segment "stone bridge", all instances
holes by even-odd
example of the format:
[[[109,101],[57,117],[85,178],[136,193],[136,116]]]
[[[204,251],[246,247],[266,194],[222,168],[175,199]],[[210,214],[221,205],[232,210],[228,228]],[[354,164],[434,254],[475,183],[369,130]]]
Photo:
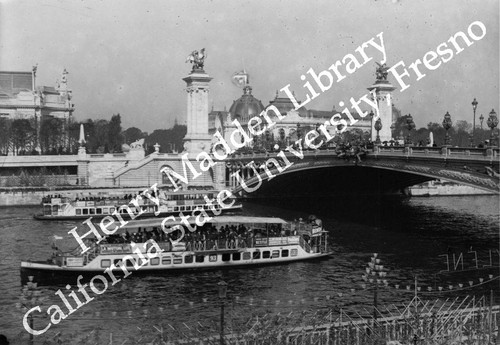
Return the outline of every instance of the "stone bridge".
[[[303,150],[303,157],[298,157],[286,151],[287,163],[282,154],[277,152],[237,154],[226,162],[226,186],[231,188],[235,194],[246,196],[253,192],[257,195],[291,195],[296,193],[316,195],[326,195],[341,190],[348,192],[352,190],[384,192],[395,192],[415,184],[435,179],[443,179],[497,193],[500,193],[499,162],[499,148],[478,149],[480,148],[383,147],[379,146],[372,151],[359,157],[339,157],[334,149],[314,150]],[[279,169],[275,163],[279,163]]]

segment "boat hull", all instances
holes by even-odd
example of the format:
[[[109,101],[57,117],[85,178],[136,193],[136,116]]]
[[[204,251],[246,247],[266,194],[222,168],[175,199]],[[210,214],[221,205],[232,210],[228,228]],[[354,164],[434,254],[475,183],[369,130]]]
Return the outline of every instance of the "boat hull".
[[[191,272],[213,270],[224,270],[238,268],[254,268],[272,265],[282,265],[300,261],[312,261],[324,259],[332,255],[332,251],[322,253],[312,253],[305,256],[289,258],[277,258],[261,259],[256,262],[253,260],[234,262],[219,262],[211,264],[209,263],[203,265],[191,266],[187,265],[164,267],[157,267],[145,266],[137,270],[131,268],[130,272],[132,276],[137,276],[154,275],[158,276],[171,275],[177,275]],[[82,282],[87,282],[97,275],[104,275],[111,282],[110,278],[104,271],[104,269],[92,269],[84,267],[72,268],[66,267],[62,267],[48,263],[24,261],[21,264],[21,281],[23,285],[30,280],[29,276],[40,285],[58,285],[65,284],[76,285],[78,276],[82,276]],[[124,273],[121,269],[113,270],[113,275],[117,277],[123,277]]]
[[[87,219],[91,217],[94,219],[101,219],[107,216],[110,216],[110,214],[74,215],[44,215],[39,213],[32,216],[37,220],[61,221],[74,220],[83,220]],[[145,212],[136,218],[139,219],[158,217],[163,217],[171,215],[178,215],[180,212],[162,212],[157,216],[152,212]],[[226,214],[233,214],[238,212],[242,210],[242,205],[241,204],[221,209],[221,213]],[[123,214],[126,216],[128,214]]]

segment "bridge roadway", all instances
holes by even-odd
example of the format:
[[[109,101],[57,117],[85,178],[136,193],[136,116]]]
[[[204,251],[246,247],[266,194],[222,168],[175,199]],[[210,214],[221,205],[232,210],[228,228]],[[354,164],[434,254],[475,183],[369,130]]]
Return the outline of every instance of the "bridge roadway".
[[[470,148],[448,147],[444,148],[430,147],[388,147],[378,146],[358,159],[354,155],[347,159],[339,157],[335,149],[330,148],[319,150],[304,150],[303,158],[296,157],[287,151],[285,156],[294,164],[280,174],[274,164],[269,163],[269,159],[274,158],[279,162],[281,166],[285,166],[283,159],[277,156],[278,152],[236,154],[226,162],[227,176],[238,171],[245,185],[250,187],[258,185],[260,180],[268,180],[277,181],[283,176],[305,172],[310,174],[317,169],[350,167],[349,172],[363,179],[367,176],[367,172],[361,172],[363,168],[377,169],[380,176],[386,175],[387,183],[392,184],[391,189],[398,190],[419,183],[435,179],[443,179],[489,191],[500,193],[499,162],[499,148]],[[243,186],[234,177],[227,180],[227,185],[232,188],[234,193],[245,193]],[[253,169],[246,165],[253,161],[259,174],[253,173]],[[267,174],[263,167],[265,163],[269,166]],[[300,179],[301,183],[307,183],[305,179]],[[293,180],[289,176],[287,183]]]

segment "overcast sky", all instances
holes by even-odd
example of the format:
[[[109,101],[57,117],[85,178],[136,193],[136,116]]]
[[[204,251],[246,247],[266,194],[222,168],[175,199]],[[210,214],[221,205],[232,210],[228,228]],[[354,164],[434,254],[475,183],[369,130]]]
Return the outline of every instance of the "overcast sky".
[[[492,108],[499,109],[499,0],[425,1],[421,0],[269,1],[197,1],[193,0],[173,1],[88,1],[48,0],[18,1],[0,1],[0,71],[29,71],[38,62],[37,84],[53,86],[65,67],[68,71],[68,84],[73,89],[76,119],[97,118],[110,118],[113,113],[121,113],[123,127],[136,126],[146,131],[170,127],[176,117],[180,123],[185,123],[186,101],[183,79],[192,68],[184,61],[190,52],[206,47],[205,71],[212,77],[210,101],[216,109],[229,108],[242,92],[230,82],[233,73],[245,68],[250,75],[254,95],[266,105],[275,97],[275,92],[289,83],[299,99],[304,100],[307,93],[300,76],[312,67],[317,73],[326,69],[362,44],[382,32],[389,67],[402,60],[407,66],[447,40],[458,31],[465,31],[473,21],[481,21],[487,29],[486,35],[445,64],[433,71],[423,69],[427,76],[418,81],[411,73],[410,87],[403,92],[393,77],[389,80],[398,88],[393,94],[394,101],[404,114],[411,113],[418,127],[425,126],[429,121],[440,122],[447,110],[454,120],[472,121],[472,101],[475,96],[479,102],[476,123],[481,113],[486,117]],[[383,58],[376,49],[368,49],[372,60],[308,104],[307,109],[330,110],[341,101],[348,102],[350,97],[360,98],[374,81],[375,62]]]

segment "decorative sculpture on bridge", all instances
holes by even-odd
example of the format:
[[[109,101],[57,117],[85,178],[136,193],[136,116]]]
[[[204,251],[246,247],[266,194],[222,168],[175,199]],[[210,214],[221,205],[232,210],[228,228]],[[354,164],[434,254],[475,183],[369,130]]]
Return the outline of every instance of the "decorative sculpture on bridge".
[[[206,59],[207,55],[205,52],[205,48],[204,48],[199,51],[199,52],[196,50],[191,53],[186,59],[186,63],[188,62],[193,64],[193,66],[192,70],[203,70],[204,64],[204,60]]]
[[[140,139],[130,144],[130,149],[137,149],[135,150],[139,149],[143,149],[144,139],[143,137],[142,139]]]
[[[377,62],[378,67],[376,69],[376,81],[379,82],[387,82],[387,79],[389,67],[384,63],[385,64],[381,64]]]

